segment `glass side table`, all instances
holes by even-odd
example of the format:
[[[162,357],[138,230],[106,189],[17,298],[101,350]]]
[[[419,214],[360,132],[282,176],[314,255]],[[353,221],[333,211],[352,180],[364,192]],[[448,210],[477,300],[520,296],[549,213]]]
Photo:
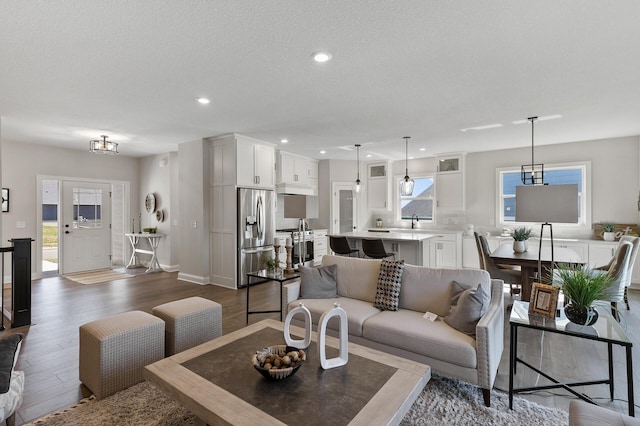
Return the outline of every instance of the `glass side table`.
[[[248,325],[248,319],[250,314],[267,313],[280,313],[280,320],[283,321],[283,310],[282,295],[283,291],[282,289],[284,282],[301,277],[297,271],[291,274],[285,274],[283,269],[280,269],[276,272],[269,272],[265,269],[259,271],[247,273],[248,279],[246,298],[246,322]],[[250,298],[250,290],[251,286],[264,283],[270,281],[277,281],[280,285],[280,310],[273,310],[251,311],[249,302]],[[251,283],[252,279],[258,279],[258,281]]]
[[[632,355],[632,344],[626,332],[607,310],[597,307],[599,318],[593,326],[580,326],[572,323],[566,318],[563,307],[559,309],[561,315],[554,319],[538,314],[529,313],[529,302],[514,301],[510,317],[509,398],[509,408],[512,409],[514,393],[562,388],[579,398],[593,404],[596,404],[591,398],[572,389],[573,387],[603,384],[609,385],[611,399],[614,399],[613,344],[619,345],[625,348],[626,356],[627,390],[629,415],[634,417],[634,401]],[[518,343],[517,334],[520,327],[528,328],[602,342],[606,343],[608,348],[608,367],[609,375],[608,379],[580,382],[562,383],[517,356]],[[514,378],[518,362],[554,383],[547,385],[518,388],[514,388]]]

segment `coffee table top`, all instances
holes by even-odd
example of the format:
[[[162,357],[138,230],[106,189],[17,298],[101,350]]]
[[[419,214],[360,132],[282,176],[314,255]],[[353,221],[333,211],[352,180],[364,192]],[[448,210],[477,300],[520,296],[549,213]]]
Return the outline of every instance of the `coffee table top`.
[[[430,378],[429,366],[354,344],[349,342],[349,361],[346,366],[325,370],[320,367],[316,343],[316,332],[312,337],[313,343],[307,350],[307,360],[295,375],[282,381],[267,380],[251,367],[250,357],[259,348],[284,343],[282,322],[265,320],[145,367],[145,376],[203,420],[210,424],[225,422],[236,424],[333,424],[396,424],[400,422]],[[338,339],[327,337],[327,357],[337,356]],[[291,326],[292,335],[303,336],[303,329]]]

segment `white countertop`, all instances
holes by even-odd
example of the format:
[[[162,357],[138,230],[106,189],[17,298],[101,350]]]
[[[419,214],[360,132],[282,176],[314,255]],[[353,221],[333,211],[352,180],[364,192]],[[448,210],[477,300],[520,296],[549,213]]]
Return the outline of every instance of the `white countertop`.
[[[383,240],[396,241],[421,241],[436,237],[440,234],[430,234],[422,232],[373,232],[361,231],[363,232],[349,232],[337,234],[337,236],[343,236],[349,238],[379,238]]]

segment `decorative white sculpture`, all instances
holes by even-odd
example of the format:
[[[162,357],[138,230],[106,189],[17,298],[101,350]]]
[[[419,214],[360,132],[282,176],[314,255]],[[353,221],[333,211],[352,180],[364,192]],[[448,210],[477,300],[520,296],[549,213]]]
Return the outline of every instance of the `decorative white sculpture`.
[[[319,321],[317,335],[318,333],[318,346],[320,363],[323,369],[328,369],[346,365],[348,361],[348,324],[346,312],[342,309],[338,303],[334,303],[334,308],[322,315]],[[326,340],[326,327],[329,320],[334,317],[338,317],[340,326],[339,331],[340,335],[339,340],[340,345],[339,350],[339,356],[335,358],[329,359],[326,358],[326,350],[325,346]]]
[[[300,303],[299,306],[291,310],[287,315],[284,326],[284,337],[287,345],[300,349],[306,349],[311,344],[312,319],[310,311],[305,307],[303,303]],[[294,315],[299,314],[299,313],[303,314],[305,325],[305,336],[303,340],[293,339],[290,333],[290,323]]]

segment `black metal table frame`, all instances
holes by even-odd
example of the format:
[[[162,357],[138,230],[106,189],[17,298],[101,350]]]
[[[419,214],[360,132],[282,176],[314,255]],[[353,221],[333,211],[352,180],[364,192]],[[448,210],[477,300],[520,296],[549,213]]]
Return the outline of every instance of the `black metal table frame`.
[[[284,274],[278,276],[274,275],[270,275],[260,274],[260,272],[249,272],[247,275],[248,279],[246,295],[246,322],[248,325],[249,314],[280,313],[280,321],[283,321],[283,304],[282,300],[283,292],[283,286],[284,282],[301,277],[298,273],[288,275]],[[250,308],[250,299],[249,295],[251,286],[261,284],[270,281],[277,281],[280,285],[280,310],[273,310],[251,311]],[[251,283],[251,278],[257,278],[262,280],[258,282]]]
[[[510,321],[509,394],[509,408],[512,409],[514,393],[518,393],[539,390],[546,390],[562,388],[579,398],[596,406],[596,402],[587,396],[572,389],[572,387],[602,384],[609,384],[610,394],[610,398],[614,400],[614,385],[613,354],[612,345],[615,344],[625,347],[626,351],[627,385],[629,415],[633,417],[635,412],[633,384],[632,351],[632,343],[606,339],[590,335],[571,332],[549,328],[543,326],[530,324],[529,325]],[[523,360],[517,357],[517,331],[518,327],[522,327],[583,338],[596,341],[607,343],[608,347],[608,363],[609,377],[608,379],[579,382],[563,383],[559,381]],[[513,385],[514,377],[516,373],[516,366],[518,362],[524,365],[554,383],[550,385],[536,386],[514,389]]]

